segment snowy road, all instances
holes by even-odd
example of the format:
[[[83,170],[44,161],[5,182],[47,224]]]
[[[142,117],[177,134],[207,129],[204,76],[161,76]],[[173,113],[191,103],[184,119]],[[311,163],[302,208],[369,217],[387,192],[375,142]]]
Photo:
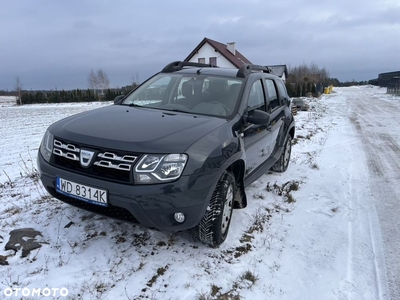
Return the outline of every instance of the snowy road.
[[[399,153],[395,144],[384,146],[387,141],[395,142],[400,128],[397,122],[397,128],[389,131],[380,124],[386,119],[391,119],[394,127],[396,122],[394,114],[395,108],[400,99],[383,94],[384,89],[352,87],[338,89],[332,94],[323,99],[327,115],[318,124],[331,124],[329,132],[320,143],[323,147],[313,152],[314,165],[318,167],[318,172],[306,172],[307,186],[298,192],[297,198],[301,199],[291,220],[291,226],[299,229],[288,235],[287,244],[295,246],[299,250],[282,259],[293,262],[283,269],[294,278],[298,278],[302,288],[296,287],[290,292],[293,299],[337,299],[341,300],[360,299],[399,300],[398,242],[398,217],[399,206],[395,201],[400,199],[396,186],[399,181]],[[383,165],[386,172],[375,173],[376,167]],[[388,196],[392,200],[383,202]],[[386,142],[380,142],[383,135]],[[328,289],[332,291],[332,295],[327,294]],[[396,210],[388,205],[389,201]],[[373,138],[377,134],[381,138]],[[373,107],[370,102],[376,102]],[[367,144],[366,138],[371,139]],[[397,157],[397,164],[393,162]],[[301,211],[309,214],[298,213]]]
[[[346,90],[348,112],[349,116],[353,123],[361,139],[363,147],[367,156],[369,175],[372,183],[370,187],[378,214],[384,243],[384,251],[388,273],[387,275],[392,299],[400,299],[400,223],[399,219],[400,213],[400,191],[399,187],[400,179],[400,102],[398,97],[391,101],[384,97],[381,99],[376,97],[375,93],[367,89],[363,89],[361,93],[359,88],[350,88]]]

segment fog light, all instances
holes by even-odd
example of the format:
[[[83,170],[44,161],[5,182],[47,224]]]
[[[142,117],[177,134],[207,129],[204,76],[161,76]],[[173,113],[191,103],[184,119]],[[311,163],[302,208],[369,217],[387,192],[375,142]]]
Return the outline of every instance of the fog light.
[[[180,223],[184,222],[185,218],[184,214],[180,212],[176,213],[174,215],[175,220],[179,223]]]

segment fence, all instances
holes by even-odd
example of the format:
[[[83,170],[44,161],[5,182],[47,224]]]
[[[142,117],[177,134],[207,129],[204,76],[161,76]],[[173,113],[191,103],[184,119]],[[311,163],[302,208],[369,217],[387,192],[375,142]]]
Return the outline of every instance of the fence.
[[[387,93],[390,94],[399,94],[400,96],[400,77],[396,76],[397,77],[393,77],[390,83],[387,88]]]

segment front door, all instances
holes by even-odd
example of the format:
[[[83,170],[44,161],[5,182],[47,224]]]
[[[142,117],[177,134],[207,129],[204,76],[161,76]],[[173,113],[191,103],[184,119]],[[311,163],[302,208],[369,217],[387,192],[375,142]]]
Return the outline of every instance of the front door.
[[[270,155],[273,149],[271,149],[271,133],[269,125],[244,124],[243,132],[244,136],[244,142],[246,154],[246,164],[245,177],[247,177],[257,170]],[[250,115],[257,109],[258,110],[266,111],[266,99],[262,81],[261,79],[254,82],[251,89],[248,97],[247,114]]]

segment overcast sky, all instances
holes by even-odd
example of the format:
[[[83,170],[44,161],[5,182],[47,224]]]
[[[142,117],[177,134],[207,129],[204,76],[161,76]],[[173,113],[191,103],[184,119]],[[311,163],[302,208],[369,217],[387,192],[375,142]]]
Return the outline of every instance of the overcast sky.
[[[43,0],[0,0],[0,89],[14,90],[16,75],[20,77],[24,89],[62,89],[87,88],[87,76],[91,69],[96,70],[100,68],[108,74],[112,88],[129,84],[136,75],[141,82],[172,61],[185,59],[205,36],[223,43],[236,42],[236,48],[253,63],[262,65],[285,64],[292,67],[302,64],[316,63],[320,68],[325,67],[331,76],[343,81],[355,80],[359,81],[377,78],[379,73],[400,70],[400,0],[281,0],[277,1],[259,0],[204,0],[200,1],[182,0],[177,1],[121,0],[67,0],[63,1]]]

